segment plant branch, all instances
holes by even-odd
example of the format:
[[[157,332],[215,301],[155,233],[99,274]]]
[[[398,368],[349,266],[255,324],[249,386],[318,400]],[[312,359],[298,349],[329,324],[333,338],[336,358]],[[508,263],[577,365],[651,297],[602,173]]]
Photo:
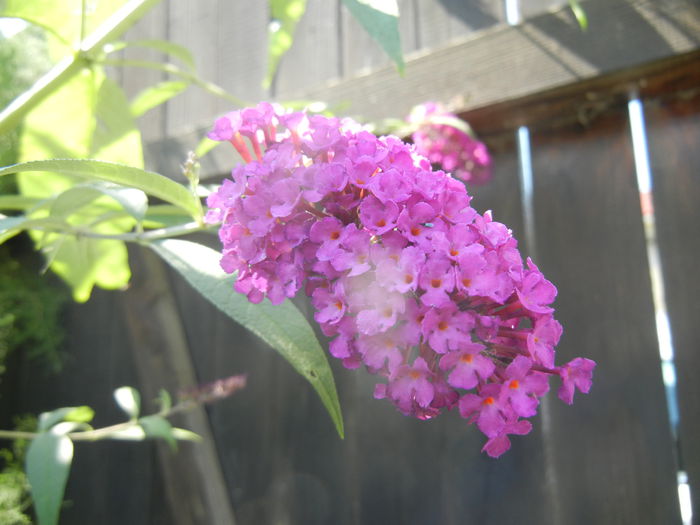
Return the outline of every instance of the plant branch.
[[[161,71],[175,75],[196,85],[214,95],[222,98],[231,102],[237,106],[242,107],[249,105],[249,103],[229,93],[218,85],[204,80],[195,74],[184,70],[173,64],[138,60],[105,59],[100,62],[105,65],[124,67],[139,67]]]
[[[23,117],[90,63],[94,54],[102,49],[105,44],[121,35],[160,0],[131,0],[111,16],[92,33],[82,40],[78,51],[62,60],[34,84],[31,88],[20,95],[0,113],[0,135],[4,134],[18,125]]]

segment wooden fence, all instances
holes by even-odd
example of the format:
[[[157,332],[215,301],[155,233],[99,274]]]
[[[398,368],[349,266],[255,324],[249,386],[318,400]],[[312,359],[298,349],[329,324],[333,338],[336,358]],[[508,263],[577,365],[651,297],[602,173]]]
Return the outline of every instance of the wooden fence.
[[[404,115],[413,103],[463,95],[462,112],[493,150],[496,176],[490,185],[472,190],[474,207],[507,224],[559,291],[555,314],[565,327],[557,361],[584,355],[598,361],[592,392],[568,407],[549,393],[531,435],[513,440],[513,448],[497,461],[479,453],[484,437],[453,413],[425,422],[404,417],[386,402],[372,399],[373,379],[363,371],[349,371],[332,362],[347,430],[341,441],[312,389],[282,358],[217,311],[151,255],[134,250],[134,282],[127,292],[97,292],[88,304],[72,306],[68,317],[71,383],[50,379],[37,382],[26,369],[16,402],[19,410],[43,410],[66,404],[91,403],[106,423],[119,417],[108,399],[113,389],[126,383],[138,385],[148,398],[161,387],[179,389],[237,373],[248,373],[247,389],[180,422],[206,436],[203,445],[182,445],[178,455],[159,445],[105,444],[79,446],[62,523],[415,524],[680,524],[677,472],[687,471],[696,509],[700,511],[700,388],[697,381],[700,280],[694,270],[700,250],[700,211],[700,52],[700,14],[692,2],[598,1],[581,2],[589,17],[590,30],[582,34],[566,9],[538,14],[522,25],[509,28],[500,2],[401,1],[403,46],[409,54],[407,79],[399,79],[338,3],[309,0],[308,15],[299,26],[295,47],[283,61],[270,94],[259,87],[265,70],[267,13],[259,3],[209,0],[197,2],[164,2],[133,31],[133,38],[167,38],[190,46],[205,77],[246,98],[309,96],[354,104],[349,111],[369,118]],[[672,433],[660,361],[653,290],[626,102],[634,92],[643,101],[654,191],[656,230],[675,351],[680,426]],[[224,102],[190,91],[152,113],[144,123],[151,167],[174,173],[205,123],[228,108]],[[532,195],[522,193],[517,129],[529,129],[533,177]],[[212,177],[225,175],[235,156],[222,148],[204,169]],[[125,71],[120,80],[131,93],[160,77]],[[550,7],[544,2],[521,2],[535,11]]]

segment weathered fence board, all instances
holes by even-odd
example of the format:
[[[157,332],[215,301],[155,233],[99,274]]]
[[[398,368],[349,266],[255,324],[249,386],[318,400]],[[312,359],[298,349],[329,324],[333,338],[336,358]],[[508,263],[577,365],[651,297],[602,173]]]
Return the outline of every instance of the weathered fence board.
[[[125,40],[130,41],[167,40],[167,4],[162,2],[130,29],[126,36]],[[122,86],[130,100],[143,90],[165,79],[165,73],[152,69],[127,67],[129,68],[113,68],[118,74]],[[151,110],[138,120],[138,124],[141,131],[144,142],[148,143],[162,138],[164,131],[164,121],[166,109],[163,105]],[[163,53],[146,47],[129,46],[121,54],[121,58],[128,61],[142,61],[161,62],[166,61]]]
[[[545,460],[553,464],[555,478],[552,510],[555,523],[579,524],[600,523],[658,524],[678,522],[679,518],[670,432],[662,382],[646,253],[629,133],[623,110],[585,130],[535,136],[533,149],[536,226],[540,269],[558,286],[557,317],[565,328],[557,359],[562,363],[580,355],[596,360],[595,384],[589,396],[577,395],[573,408],[558,402],[550,403],[549,455]]]
[[[297,26],[293,45],[280,62],[274,84],[274,93],[292,93],[299,92],[306,86],[313,84],[319,85],[342,76],[342,69],[340,41],[341,30],[340,23],[340,7],[337,1],[319,0],[309,0],[307,4],[306,12]]]
[[[700,220],[700,149],[700,98],[696,88],[677,99],[661,99],[649,101],[646,106],[651,165],[654,181],[654,194],[658,236],[666,287],[666,299],[675,350],[678,398],[680,411],[680,436],[681,467],[687,471],[692,490],[693,508],[696,514],[700,513],[700,445],[698,441],[700,434],[700,385],[697,376],[700,365],[700,333],[697,328],[700,317],[700,280],[697,275],[698,259],[700,252],[700,236],[697,231]]]

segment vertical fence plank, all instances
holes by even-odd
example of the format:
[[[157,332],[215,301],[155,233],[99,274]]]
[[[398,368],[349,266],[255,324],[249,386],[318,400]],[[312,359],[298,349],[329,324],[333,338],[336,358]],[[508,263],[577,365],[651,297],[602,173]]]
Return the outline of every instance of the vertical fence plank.
[[[159,40],[166,39],[167,24],[166,13],[166,7],[164,3],[159,3],[128,31],[125,39],[129,41],[148,40]],[[163,80],[164,76],[162,72],[141,68],[136,69],[130,67],[121,72],[121,84],[130,100],[142,90]],[[163,131],[164,107],[159,106],[139,118],[138,125],[141,131],[144,142],[148,142],[162,138]],[[129,47],[124,50],[123,55],[124,60],[134,60],[159,62],[163,61],[163,54],[154,50],[140,47]]]
[[[262,86],[267,66],[267,31],[269,20],[266,2],[240,2],[228,0],[219,0],[217,20],[215,49],[209,49],[208,53],[216,53],[216,76],[214,80],[233,95],[251,103],[256,103],[267,95]],[[223,112],[230,109],[231,103],[222,99],[217,106],[217,112]],[[209,117],[215,115],[199,115],[200,120]]]
[[[175,399],[185,390],[194,388],[198,383],[180,319],[169,288],[162,262],[153,254],[142,249],[131,253],[132,264],[138,269],[131,287],[122,299],[127,321],[127,328],[140,378],[141,389],[145,407],[151,404],[146,402],[157,398],[161,389],[168,391]],[[169,504],[173,511],[173,524],[205,523],[220,525],[234,525],[235,521],[212,435],[211,428],[206,412],[201,405],[176,416],[174,423],[198,434],[201,438],[200,444],[182,443],[176,455],[164,442],[159,444],[159,457]]]
[[[194,57],[199,76],[213,82],[217,77],[217,53],[226,51],[219,49],[218,34],[220,21],[218,15],[218,0],[202,0],[198,2],[192,2],[180,0],[171,0],[168,4],[168,36],[170,40],[188,48]],[[196,87],[191,87],[182,94],[168,102],[166,107],[167,121],[167,136],[176,136],[206,118],[217,114],[222,104],[216,97]]]
[[[296,29],[293,45],[280,62],[275,81],[275,96],[289,94],[293,95],[302,92],[304,88],[321,85],[330,80],[341,76],[340,51],[339,5],[336,1],[320,0],[308,0],[306,11]]]
[[[674,342],[677,374],[677,388],[680,413],[680,439],[682,467],[688,472],[696,517],[700,512],[700,446],[697,439],[700,434],[700,384],[697,379],[697,373],[700,368],[700,335],[697,325],[700,314],[700,280],[696,275],[700,250],[700,238],[697,228],[700,223],[700,178],[700,149],[700,98],[696,89],[693,97],[671,101],[650,101],[645,107],[654,186],[658,239],[664,272],[666,299]]]
[[[563,8],[568,4],[568,0],[528,0],[520,2],[520,9],[523,20],[537,15],[549,10],[554,10],[559,8]]]
[[[557,315],[565,330],[557,352],[560,364],[580,355],[597,361],[592,392],[587,396],[577,394],[572,408],[554,399],[550,405],[551,429],[547,461],[554,462],[556,491],[551,509],[557,523],[578,524],[601,523],[650,524],[677,523],[679,519],[671,438],[662,384],[645,247],[629,135],[623,106],[619,113],[588,129],[534,137],[535,209],[540,269],[558,286]]]
[[[475,0],[439,0],[434,2],[417,2],[418,29],[420,49],[429,49],[444,45],[456,38],[465,36],[475,31],[489,27],[505,20],[503,5],[502,2]]]

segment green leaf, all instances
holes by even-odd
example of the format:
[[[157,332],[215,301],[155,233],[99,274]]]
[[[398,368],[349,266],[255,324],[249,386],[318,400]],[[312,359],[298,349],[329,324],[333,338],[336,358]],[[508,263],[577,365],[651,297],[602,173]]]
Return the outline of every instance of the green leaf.
[[[172,434],[174,438],[180,441],[184,441],[201,442],[203,437],[189,430],[175,427],[172,427]]]
[[[0,195],[0,209],[9,210],[26,210],[35,206],[41,203],[43,199],[23,196],[21,195]]]
[[[382,48],[385,52],[394,62],[399,72],[404,73],[404,63],[398,23],[399,11],[396,0],[342,0],[344,4],[367,32]]]
[[[94,132],[91,138],[90,146],[85,157],[120,163],[139,168],[144,168],[141,136],[134,119],[129,110],[129,103],[123,89],[109,78],[105,77],[99,86],[94,107]]]
[[[161,389],[159,393],[158,401],[160,405],[160,412],[167,412],[171,409],[172,405],[172,399],[167,390]]]
[[[292,45],[294,32],[299,21],[305,12],[307,0],[269,0],[270,16],[272,20],[268,27],[268,71],[263,83],[264,89],[269,89],[280,59]]]
[[[184,186],[173,181],[162,175],[130,166],[110,162],[87,159],[52,159],[20,163],[0,169],[0,176],[13,173],[28,172],[49,172],[84,178],[106,181],[139,189],[145,192],[182,208],[187,211],[195,218],[201,218],[202,212],[199,200]]]
[[[128,255],[124,242],[114,240],[94,239],[83,237],[74,237],[61,234],[47,234],[42,237],[42,242],[52,269],[71,286],[74,300],[78,302],[84,302],[89,299],[93,285],[97,284],[106,289],[121,289],[131,276],[128,264]],[[113,233],[114,229],[106,230],[112,224],[105,224],[105,233]]]
[[[66,229],[70,227],[65,221],[51,217],[35,219],[25,216],[20,216],[6,217],[2,216],[0,219],[0,245],[11,237],[24,230],[35,228],[41,229],[46,227],[54,229]]]
[[[73,443],[66,435],[70,427],[66,427],[62,429],[57,428],[49,432],[42,432],[31,443],[28,450],[26,460],[26,472],[31,487],[32,497],[39,525],[57,525],[60,509],[73,455]],[[63,433],[58,432],[63,429]]]
[[[325,354],[316,338],[312,328],[291,301],[275,306],[266,301],[259,304],[250,303],[245,296],[233,290],[234,277],[225,274],[219,265],[220,254],[210,248],[193,242],[173,239],[155,241],[151,246],[160,256],[177,270],[191,285],[220,310],[255,334],[277,351],[314,387],[331,417],[340,436],[344,436],[342,416],[332,372]]]
[[[64,416],[64,420],[68,422],[81,423],[89,423],[94,417],[94,411],[91,407],[87,406],[79,406],[75,407]]]
[[[163,438],[168,443],[173,451],[175,451],[177,447],[176,439],[173,434],[173,428],[169,421],[162,417],[155,415],[151,415],[139,419],[139,424],[143,429],[147,437]]]
[[[581,6],[578,0],[569,0],[569,5],[580,27],[583,31],[587,30],[588,26],[588,21],[587,16],[585,10]]]
[[[137,40],[135,41],[130,41],[116,42],[108,45],[106,51],[110,53],[122,50],[128,47],[143,47],[153,49],[170,55],[178,59],[189,68],[195,70],[195,63],[191,52],[185,47],[169,41],[163,40]]]
[[[70,215],[100,196],[105,195],[111,198],[122,206],[126,212],[140,222],[144,219],[148,205],[148,199],[145,193],[140,190],[103,182],[75,186],[58,195],[52,204],[50,214],[54,216],[63,217]]]
[[[222,144],[222,142],[212,140],[205,136],[200,141],[195,150],[195,155],[200,159],[208,153],[218,145]]]
[[[20,144],[20,162],[57,158],[82,158],[98,154],[104,161],[130,161],[142,165],[140,137],[128,112],[128,104],[124,95],[114,83],[106,79],[103,69],[97,66],[76,76],[41,102],[25,119]],[[69,238],[59,234],[47,234],[29,231],[36,244],[47,249],[49,267],[71,286],[75,300],[84,301],[88,299],[94,285],[109,289],[117,289],[126,285],[130,276],[126,248],[123,242],[81,238]],[[44,199],[48,205],[58,194],[85,180],[69,173],[24,172],[17,175],[18,191],[27,197]],[[101,198],[71,216],[71,223],[77,226],[86,226],[105,213],[105,202],[117,211],[120,207],[111,200]],[[130,231],[137,221],[132,218],[124,218],[90,228],[99,233],[118,234]],[[39,206],[28,213],[33,218],[41,218],[49,213],[48,206]]]
[[[124,412],[132,419],[138,419],[140,412],[140,393],[135,389],[128,386],[123,386],[114,391],[114,397],[117,403]]]
[[[40,432],[46,432],[59,423],[64,421],[77,422],[75,423],[89,422],[92,418],[94,414],[93,410],[87,406],[79,406],[77,407],[65,407],[59,408],[50,412],[45,412],[40,414],[38,424],[38,428]]]
[[[131,115],[134,117],[140,117],[151,109],[171,99],[186,89],[191,83],[183,81],[165,81],[149,87],[140,92],[131,103],[130,108]]]

